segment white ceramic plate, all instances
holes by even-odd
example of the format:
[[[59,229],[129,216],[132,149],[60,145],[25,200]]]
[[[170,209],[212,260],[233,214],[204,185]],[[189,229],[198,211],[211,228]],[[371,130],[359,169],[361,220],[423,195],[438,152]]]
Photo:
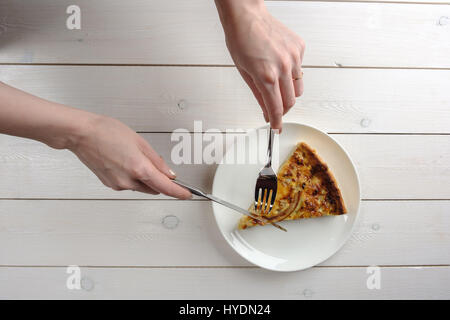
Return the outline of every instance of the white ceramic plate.
[[[216,221],[223,236],[234,250],[244,258],[254,264],[264,268],[276,271],[293,271],[305,269],[321,263],[339,250],[350,236],[358,214],[360,201],[360,189],[358,176],[354,165],[346,152],[335,140],[325,133],[317,129],[307,125],[295,123],[285,123],[278,142],[279,149],[279,163],[273,163],[276,172],[280,163],[287,159],[298,142],[305,142],[318,152],[319,156],[326,162],[333,173],[341,190],[348,213],[341,216],[332,216],[281,222],[280,224],[287,229],[287,233],[270,226],[259,226],[243,230],[237,230],[237,223],[242,215],[213,202],[213,208]],[[262,166],[258,164],[220,164],[216,171],[213,183],[213,194],[247,209],[253,201],[254,189],[257,175]],[[246,153],[251,154],[258,152],[255,143],[246,146]],[[261,143],[267,149],[267,138],[264,134]],[[263,130],[267,133],[267,126],[255,130]]]

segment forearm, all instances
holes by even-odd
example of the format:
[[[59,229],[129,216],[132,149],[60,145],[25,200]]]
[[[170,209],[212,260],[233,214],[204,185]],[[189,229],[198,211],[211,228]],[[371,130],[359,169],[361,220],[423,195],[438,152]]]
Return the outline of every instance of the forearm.
[[[52,147],[60,149],[65,148],[69,148],[75,144],[79,138],[82,132],[82,128],[86,125],[93,114],[42,99],[19,90],[0,82],[0,133],[28,138],[40,141]]]
[[[171,181],[175,176],[164,161],[146,141],[134,131],[119,121],[106,116],[102,116],[69,107],[42,99],[6,85],[0,82],[0,133],[28,138],[40,141],[52,147],[60,149],[66,148],[71,150],[105,185],[115,190],[131,190],[154,194],[162,193],[182,199],[187,199],[191,197],[190,192]]]

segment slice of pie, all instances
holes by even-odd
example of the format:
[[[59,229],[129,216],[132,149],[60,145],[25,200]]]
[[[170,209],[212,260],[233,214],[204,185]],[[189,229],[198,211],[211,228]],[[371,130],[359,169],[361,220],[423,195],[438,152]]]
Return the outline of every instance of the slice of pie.
[[[328,167],[311,147],[303,142],[298,144],[292,154],[280,168],[277,176],[278,182],[277,193],[274,205],[270,213],[264,216],[271,222],[278,222],[284,220],[291,220],[324,216],[329,215],[341,215],[347,213],[341,193],[338,187],[335,179]],[[239,221],[238,228],[242,230],[262,223],[244,215]],[[253,204],[249,210],[252,213],[256,214]]]

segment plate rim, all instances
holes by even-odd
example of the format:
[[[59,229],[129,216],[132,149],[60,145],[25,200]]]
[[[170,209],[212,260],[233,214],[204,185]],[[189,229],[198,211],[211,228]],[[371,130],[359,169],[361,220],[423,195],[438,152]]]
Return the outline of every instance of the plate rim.
[[[300,125],[315,130],[331,139],[344,153],[350,162],[356,177],[358,196],[359,200],[357,205],[356,216],[349,232],[337,247],[335,251],[327,257],[314,264],[303,267],[296,267],[288,269],[280,269],[268,267],[250,260],[242,254],[232,245],[230,241],[225,235],[219,224],[217,214],[215,208],[218,204],[212,202],[213,213],[216,224],[222,236],[231,248],[240,256],[245,260],[254,265],[267,270],[278,272],[292,272],[305,270],[318,265],[331,258],[347,243],[354,231],[360,216],[361,194],[361,186],[359,174],[356,166],[346,149],[337,141],[327,133],[312,125],[299,122],[294,122],[290,121],[288,122],[283,122],[283,126],[287,124],[296,126]],[[220,167],[219,163],[214,173],[212,188],[212,192],[213,196],[216,188],[217,183],[217,171]],[[268,124],[248,130],[246,134],[252,131],[263,129],[269,126]],[[224,152],[223,157],[226,156]]]

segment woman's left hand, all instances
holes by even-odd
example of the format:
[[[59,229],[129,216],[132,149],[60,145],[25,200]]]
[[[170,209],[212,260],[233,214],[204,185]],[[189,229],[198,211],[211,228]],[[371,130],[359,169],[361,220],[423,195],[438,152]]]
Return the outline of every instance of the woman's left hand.
[[[303,95],[303,83],[301,66],[305,49],[305,44],[302,38],[285,26],[268,12],[262,0],[246,0],[242,1],[230,0],[217,0],[216,3],[225,33],[227,46],[238,70],[252,91],[262,109],[266,122],[270,122],[272,129],[282,129],[282,117],[296,103],[296,97]]]

